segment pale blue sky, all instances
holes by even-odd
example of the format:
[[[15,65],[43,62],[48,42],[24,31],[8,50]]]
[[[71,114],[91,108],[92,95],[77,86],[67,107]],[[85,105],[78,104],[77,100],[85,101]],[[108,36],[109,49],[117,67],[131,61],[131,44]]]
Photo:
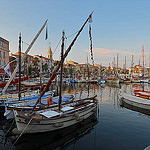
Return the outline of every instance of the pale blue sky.
[[[47,18],[48,20],[48,30],[49,34],[48,41],[44,41],[45,33],[45,29],[42,33],[29,53],[29,54],[33,55],[37,54],[46,56],[50,41],[53,52],[56,47],[61,37],[62,31],[64,29],[66,33],[66,37],[76,32],[81,26],[90,13],[94,10],[93,17],[92,29],[93,43],[93,48],[95,63],[107,65],[113,61],[115,56],[119,53],[119,62],[120,67],[124,62],[124,58],[126,54],[127,58],[127,65],[130,66],[131,64],[131,55],[134,54],[134,63],[137,64],[139,60],[140,53],[142,52],[142,45],[144,44],[146,54],[145,55],[146,63],[148,67],[148,53],[150,46],[150,0],[12,0],[0,0],[0,36],[9,40],[10,44],[10,51],[14,53],[18,51],[18,38],[20,31],[22,34],[22,40],[26,42],[26,43],[30,43]],[[80,63],[85,63],[87,58],[87,53],[90,52],[89,48],[88,25],[87,24],[68,56],[66,60],[71,60],[76,61]],[[59,59],[60,51],[60,44],[54,55],[54,59]],[[66,41],[66,45],[68,45],[71,39],[70,38]],[[25,51],[27,47],[26,45],[23,45],[23,51]]]

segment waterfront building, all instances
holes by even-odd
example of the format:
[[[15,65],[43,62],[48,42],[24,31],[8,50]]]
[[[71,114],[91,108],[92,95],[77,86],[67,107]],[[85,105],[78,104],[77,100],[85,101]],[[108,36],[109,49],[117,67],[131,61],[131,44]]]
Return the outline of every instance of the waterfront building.
[[[27,54],[25,58],[23,64],[24,62],[25,66],[27,66],[30,67],[28,66],[33,67],[33,57],[34,56]],[[19,56],[19,52],[16,53],[12,56],[15,56],[17,59]],[[21,58],[24,54],[23,51],[22,53],[21,51]]]
[[[1,37],[0,38],[0,66],[2,66],[8,63],[9,61],[9,51],[10,53],[9,46],[9,41]]]
[[[12,53],[10,54],[10,56],[9,56],[9,62],[12,62],[12,63],[10,63],[10,70],[11,70],[11,72],[13,72],[13,70],[15,70],[16,67],[17,66],[17,61],[13,61],[14,60],[16,59],[16,57],[14,57]],[[13,62],[12,61],[13,61]]]

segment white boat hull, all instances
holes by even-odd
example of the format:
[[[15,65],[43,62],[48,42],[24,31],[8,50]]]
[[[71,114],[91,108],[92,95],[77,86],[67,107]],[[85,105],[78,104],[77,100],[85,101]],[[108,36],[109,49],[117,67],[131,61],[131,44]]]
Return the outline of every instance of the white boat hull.
[[[88,109],[87,110],[76,113],[73,114],[75,115],[69,115],[62,117],[60,117],[56,119],[51,118],[51,119],[36,120],[32,120],[30,124],[30,120],[26,120],[25,118],[22,118],[18,116],[16,111],[14,111],[16,123],[18,131],[22,132],[25,128],[25,132],[24,130],[23,134],[28,133],[32,133],[43,132],[52,131],[68,127],[69,126],[73,125],[86,119],[91,116],[94,112],[94,109],[97,107],[92,107]]]
[[[130,95],[130,94],[125,93],[121,93],[120,97],[120,101],[121,100],[126,103],[133,106],[148,110],[150,110],[150,100],[145,99]]]
[[[143,83],[148,83],[150,81],[147,79],[143,80],[140,81]]]

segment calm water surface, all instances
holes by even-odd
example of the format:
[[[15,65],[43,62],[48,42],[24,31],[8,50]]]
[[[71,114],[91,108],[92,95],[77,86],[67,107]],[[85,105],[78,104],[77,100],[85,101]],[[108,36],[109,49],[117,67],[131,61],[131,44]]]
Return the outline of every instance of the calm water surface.
[[[115,85],[100,85],[80,84],[70,85],[63,85],[63,89],[64,89],[63,93],[72,93],[76,92],[76,99],[83,98],[90,96],[97,95],[98,102],[97,117],[93,116],[81,124],[79,124],[71,128],[66,129],[58,132],[53,133],[53,132],[49,133],[39,134],[27,136],[22,136],[19,141],[16,145],[11,148],[13,149],[24,150],[35,149],[39,149],[44,150],[48,149],[77,150],[108,150],[112,149],[117,150],[141,150],[145,148],[150,145],[150,119],[149,115],[139,112],[139,110],[128,107],[121,107],[119,101],[119,91],[123,91],[128,93],[132,93],[132,89],[141,89],[150,90],[150,85],[146,84],[133,84],[125,85],[127,84]],[[1,142],[0,149],[10,149],[16,137],[14,136],[4,137],[5,133],[1,128],[0,133],[0,137]],[[2,119],[1,124],[7,126]]]

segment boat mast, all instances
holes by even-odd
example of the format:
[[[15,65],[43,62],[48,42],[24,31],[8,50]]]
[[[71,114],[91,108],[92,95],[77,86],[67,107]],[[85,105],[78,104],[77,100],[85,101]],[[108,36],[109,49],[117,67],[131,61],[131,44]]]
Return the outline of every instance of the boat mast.
[[[133,78],[133,54],[132,56],[132,63],[131,64],[132,76]]]
[[[126,55],[125,57],[125,77],[126,75]]]
[[[116,67],[117,76],[118,78],[118,59],[119,57],[117,52],[117,69]]]
[[[18,92],[19,102],[21,98],[21,34],[20,32],[19,39],[19,90]]]
[[[144,77],[144,45],[142,45],[142,49],[143,61],[143,79]]]
[[[149,67],[148,76],[149,78],[150,70],[150,47],[149,49]]]
[[[44,95],[46,91],[49,87],[51,84],[53,80],[56,76],[57,73],[60,68],[60,67],[64,61],[64,60],[67,56],[75,42],[83,29],[86,24],[89,20],[90,16],[91,17],[93,13],[93,11],[88,17],[87,19],[82,26],[73,40],[66,51],[65,50],[65,55],[64,53],[63,57],[54,70],[54,71],[47,84],[44,89],[40,95],[40,96],[37,101],[35,105],[33,107],[30,113],[34,110],[36,106],[39,102],[39,99]]]
[[[41,56],[40,69],[40,88],[41,86],[40,91],[40,95],[42,91],[42,80],[41,82],[42,78],[42,54]],[[41,103],[41,98],[40,101]]]
[[[59,112],[61,109],[62,95],[62,80],[63,68],[63,64],[62,62],[60,73],[60,87],[59,100]],[[61,59],[63,59],[64,49],[64,39],[65,33],[63,29],[62,35],[62,39],[61,52]]]

